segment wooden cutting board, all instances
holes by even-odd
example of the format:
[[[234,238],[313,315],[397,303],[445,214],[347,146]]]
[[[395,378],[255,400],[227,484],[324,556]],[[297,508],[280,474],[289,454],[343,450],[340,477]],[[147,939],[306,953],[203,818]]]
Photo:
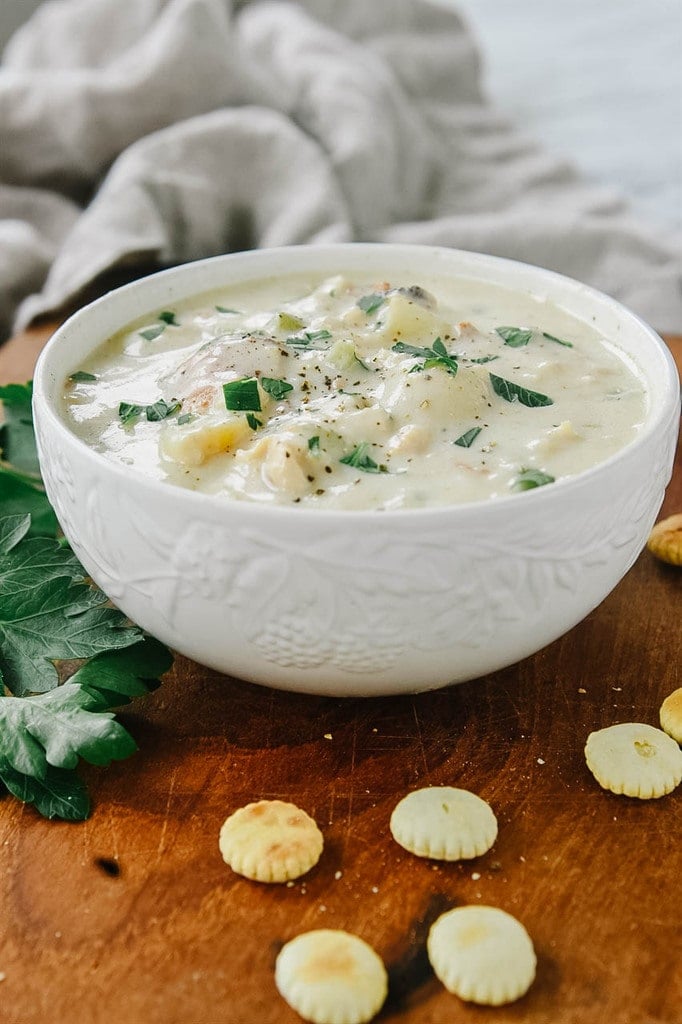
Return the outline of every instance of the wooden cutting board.
[[[321,699],[278,692],[232,680],[179,658],[160,690],[121,715],[141,748],[134,758],[105,770],[83,767],[96,806],[88,823],[48,823],[11,798],[0,801],[0,1021],[10,1024],[291,1024],[300,1019],[279,998],[272,977],[280,945],[303,930],[329,926],[354,931],[378,949],[390,972],[390,994],[379,1020],[409,1024],[678,1024],[682,1019],[680,956],[681,791],[649,803],[611,795],[598,787],[584,764],[583,747],[588,732],[618,721],[637,720],[657,725],[661,699],[682,683],[682,570],[662,565],[645,552],[609,598],[575,629],[530,659],[486,678],[420,696],[361,700]],[[445,991],[429,969],[424,944],[429,926],[443,909],[466,903],[497,905],[517,916],[531,933],[538,955],[537,981],[521,1002],[499,1010],[469,1007]],[[237,877],[222,862],[216,841],[222,820],[239,805],[264,796],[292,800],[314,815],[325,835],[325,849],[319,865],[295,885],[266,887]],[[409,789],[428,784],[452,784],[474,790],[490,802],[499,817],[499,837],[491,852],[474,861],[442,865],[412,857],[394,843],[387,828],[392,807]],[[18,337],[0,353],[0,382],[27,380],[49,328]],[[680,451],[662,515],[682,510],[682,455]],[[682,337],[669,342],[682,368]]]

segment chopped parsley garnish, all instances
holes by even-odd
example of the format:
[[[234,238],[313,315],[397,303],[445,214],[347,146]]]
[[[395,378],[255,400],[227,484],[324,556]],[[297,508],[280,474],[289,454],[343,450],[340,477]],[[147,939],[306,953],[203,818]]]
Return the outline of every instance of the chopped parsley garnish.
[[[371,293],[360,298],[356,305],[368,315],[370,315],[380,308],[386,300],[386,294],[376,293]]]
[[[556,481],[554,477],[538,469],[522,469],[511,487],[515,491],[523,491],[536,488]]]
[[[135,751],[133,740],[111,711],[158,687],[158,679],[173,663],[169,650],[131,625],[122,613],[109,606],[105,595],[87,580],[87,573],[63,539],[57,539],[59,526],[42,488],[31,418],[31,384],[0,387],[6,420],[0,427],[2,450],[0,496],[0,672],[0,786],[47,817],[81,821],[90,814],[90,800],[84,783],[74,770],[79,758],[102,767]],[[24,491],[5,485],[22,483]],[[35,500],[45,501],[49,515]]]
[[[171,326],[180,326],[180,325],[176,318],[176,314],[172,311],[166,310],[159,313],[158,319],[164,323]]]
[[[147,406],[125,402],[120,402],[118,410],[118,415],[124,425],[131,422],[143,414],[149,422],[155,422],[163,420],[175,414],[181,407],[181,403],[175,400],[168,403],[162,398],[157,402]]]
[[[141,415],[144,410],[143,406],[122,401],[119,405],[118,414],[123,424],[127,424]]]
[[[473,358],[468,361],[473,364],[485,364],[492,361],[499,359],[499,355],[488,355],[483,357]]]
[[[152,341],[159,337],[165,330],[167,325],[166,323],[160,323],[145,329],[138,332],[141,337],[148,341]]]
[[[69,376],[68,380],[73,383],[88,382],[96,381],[97,379],[96,375],[85,371],[79,370]]]
[[[250,428],[255,431],[262,426],[262,421],[257,418],[253,412],[246,412],[246,418],[247,422]]]
[[[509,326],[503,326],[495,328],[497,334],[504,339],[505,344],[514,348],[526,346],[530,341],[533,334],[533,330]]]
[[[178,425],[185,425],[191,423],[196,417],[191,413],[184,413],[179,416],[176,421]]]
[[[225,405],[228,410],[260,412],[261,408],[260,396],[258,390],[258,384],[255,377],[241,379],[223,384],[223,389]]]
[[[311,342],[330,339],[333,335],[328,330],[324,329],[312,332],[306,331],[299,335],[291,336],[285,339],[285,343],[292,346],[305,348],[310,347]]]
[[[145,408],[146,419],[151,422],[161,421],[177,413],[181,407],[181,403],[176,400],[172,400],[168,404],[163,398],[155,403],[146,407]]]
[[[455,440],[454,444],[466,448],[470,447],[478,436],[483,428],[481,427],[474,427],[464,433]]]
[[[262,388],[277,401],[293,390],[293,385],[284,380],[266,377],[262,377],[260,381]]]
[[[225,307],[220,305],[216,305],[215,308],[219,313],[224,314],[230,314],[241,315],[240,311],[235,309]]]
[[[489,376],[493,389],[498,396],[509,402],[517,401],[529,408],[548,406],[554,404],[553,400],[544,394],[527,389],[520,385],[490,373]]]
[[[551,341],[561,345],[565,347],[573,347],[573,343],[559,338],[551,334],[546,332],[542,332],[542,336],[547,339]]]
[[[370,447],[368,442],[362,442],[350,453],[339,460],[342,463],[369,473],[387,473],[387,467],[377,464],[367,453]]]
[[[148,328],[146,328],[138,332],[141,337],[148,341],[152,341],[158,338],[165,330],[169,326],[181,326],[176,318],[176,314],[173,311],[165,310],[158,314],[158,323]]]
[[[304,327],[304,321],[296,316],[286,312],[280,312],[278,315],[278,329],[286,331],[297,331]]]
[[[392,347],[392,351],[404,354],[412,355],[426,360],[421,368],[425,370],[438,366],[442,367],[454,377],[458,370],[458,364],[456,358],[448,353],[441,339],[437,338],[433,343],[432,347],[423,347],[413,346],[403,342],[397,342]]]
[[[318,434],[314,436],[309,438],[307,444],[308,442],[308,449],[312,452],[319,452],[320,448],[320,438]]]

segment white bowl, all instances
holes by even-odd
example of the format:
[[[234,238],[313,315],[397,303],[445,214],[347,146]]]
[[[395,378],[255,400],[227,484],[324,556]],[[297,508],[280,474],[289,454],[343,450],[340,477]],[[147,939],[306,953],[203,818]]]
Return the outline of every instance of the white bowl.
[[[327,695],[372,695],[419,691],[481,676],[529,656],[574,626],[607,596],[639,555],[654,522],[670,475],[679,420],[679,381],[670,352],[652,330],[617,302],[575,281],[535,267],[471,253],[420,246],[356,244],[285,248],[234,254],[180,266],[115,290],[77,313],[57,331],[40,358],[35,377],[34,415],[44,481],[66,536],[91,577],[131,619],[181,653],[230,675],[284,689]],[[129,321],[206,290],[284,273],[341,270],[387,277],[464,276],[542,295],[595,326],[638,364],[651,396],[647,421],[636,439],[607,461],[574,477],[525,494],[448,508],[388,511],[335,511],[257,505],[183,490],[125,469],[91,450],[69,430],[60,412],[63,381],[102,342]]]

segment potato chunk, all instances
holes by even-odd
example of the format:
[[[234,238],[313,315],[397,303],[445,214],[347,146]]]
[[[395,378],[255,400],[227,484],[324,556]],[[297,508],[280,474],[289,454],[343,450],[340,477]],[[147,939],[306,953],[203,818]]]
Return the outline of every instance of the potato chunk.
[[[436,338],[452,337],[456,332],[454,326],[432,312],[423,305],[401,293],[394,293],[386,302],[382,308],[379,318],[380,329],[375,333],[377,338],[383,345],[390,345],[398,341],[431,345]]]
[[[271,488],[294,498],[302,495],[310,491],[313,474],[310,473],[307,456],[294,438],[283,436],[272,436],[263,439],[259,446],[262,459],[262,474],[264,482]]]
[[[206,415],[198,418],[194,421],[180,425],[171,422],[165,426],[160,436],[159,445],[161,453],[165,458],[189,467],[199,466],[212,457],[220,453],[234,450],[253,434],[245,416],[228,416]]]
[[[464,367],[460,365],[456,377],[439,367],[426,371],[410,373],[400,367],[393,372],[382,401],[384,407],[394,418],[398,425],[413,424],[432,429],[434,424],[448,425],[456,421],[469,422],[484,412],[489,400],[489,387],[486,375],[480,367]]]

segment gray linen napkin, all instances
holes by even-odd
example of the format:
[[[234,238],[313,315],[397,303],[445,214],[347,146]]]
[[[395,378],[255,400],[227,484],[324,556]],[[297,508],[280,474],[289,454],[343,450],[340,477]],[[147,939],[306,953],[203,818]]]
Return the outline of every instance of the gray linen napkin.
[[[633,219],[617,195],[585,183],[571,166],[548,155],[497,116],[481,95],[477,48],[456,13],[427,0],[303,0],[296,2],[205,0],[61,0],[44,5],[8,44],[0,71],[0,330],[23,326],[39,314],[58,311],[106,269],[138,261],[171,264],[238,249],[324,241],[375,240],[432,243],[498,254],[553,268],[596,286],[620,299],[661,330],[682,330],[682,272],[676,247]]]

